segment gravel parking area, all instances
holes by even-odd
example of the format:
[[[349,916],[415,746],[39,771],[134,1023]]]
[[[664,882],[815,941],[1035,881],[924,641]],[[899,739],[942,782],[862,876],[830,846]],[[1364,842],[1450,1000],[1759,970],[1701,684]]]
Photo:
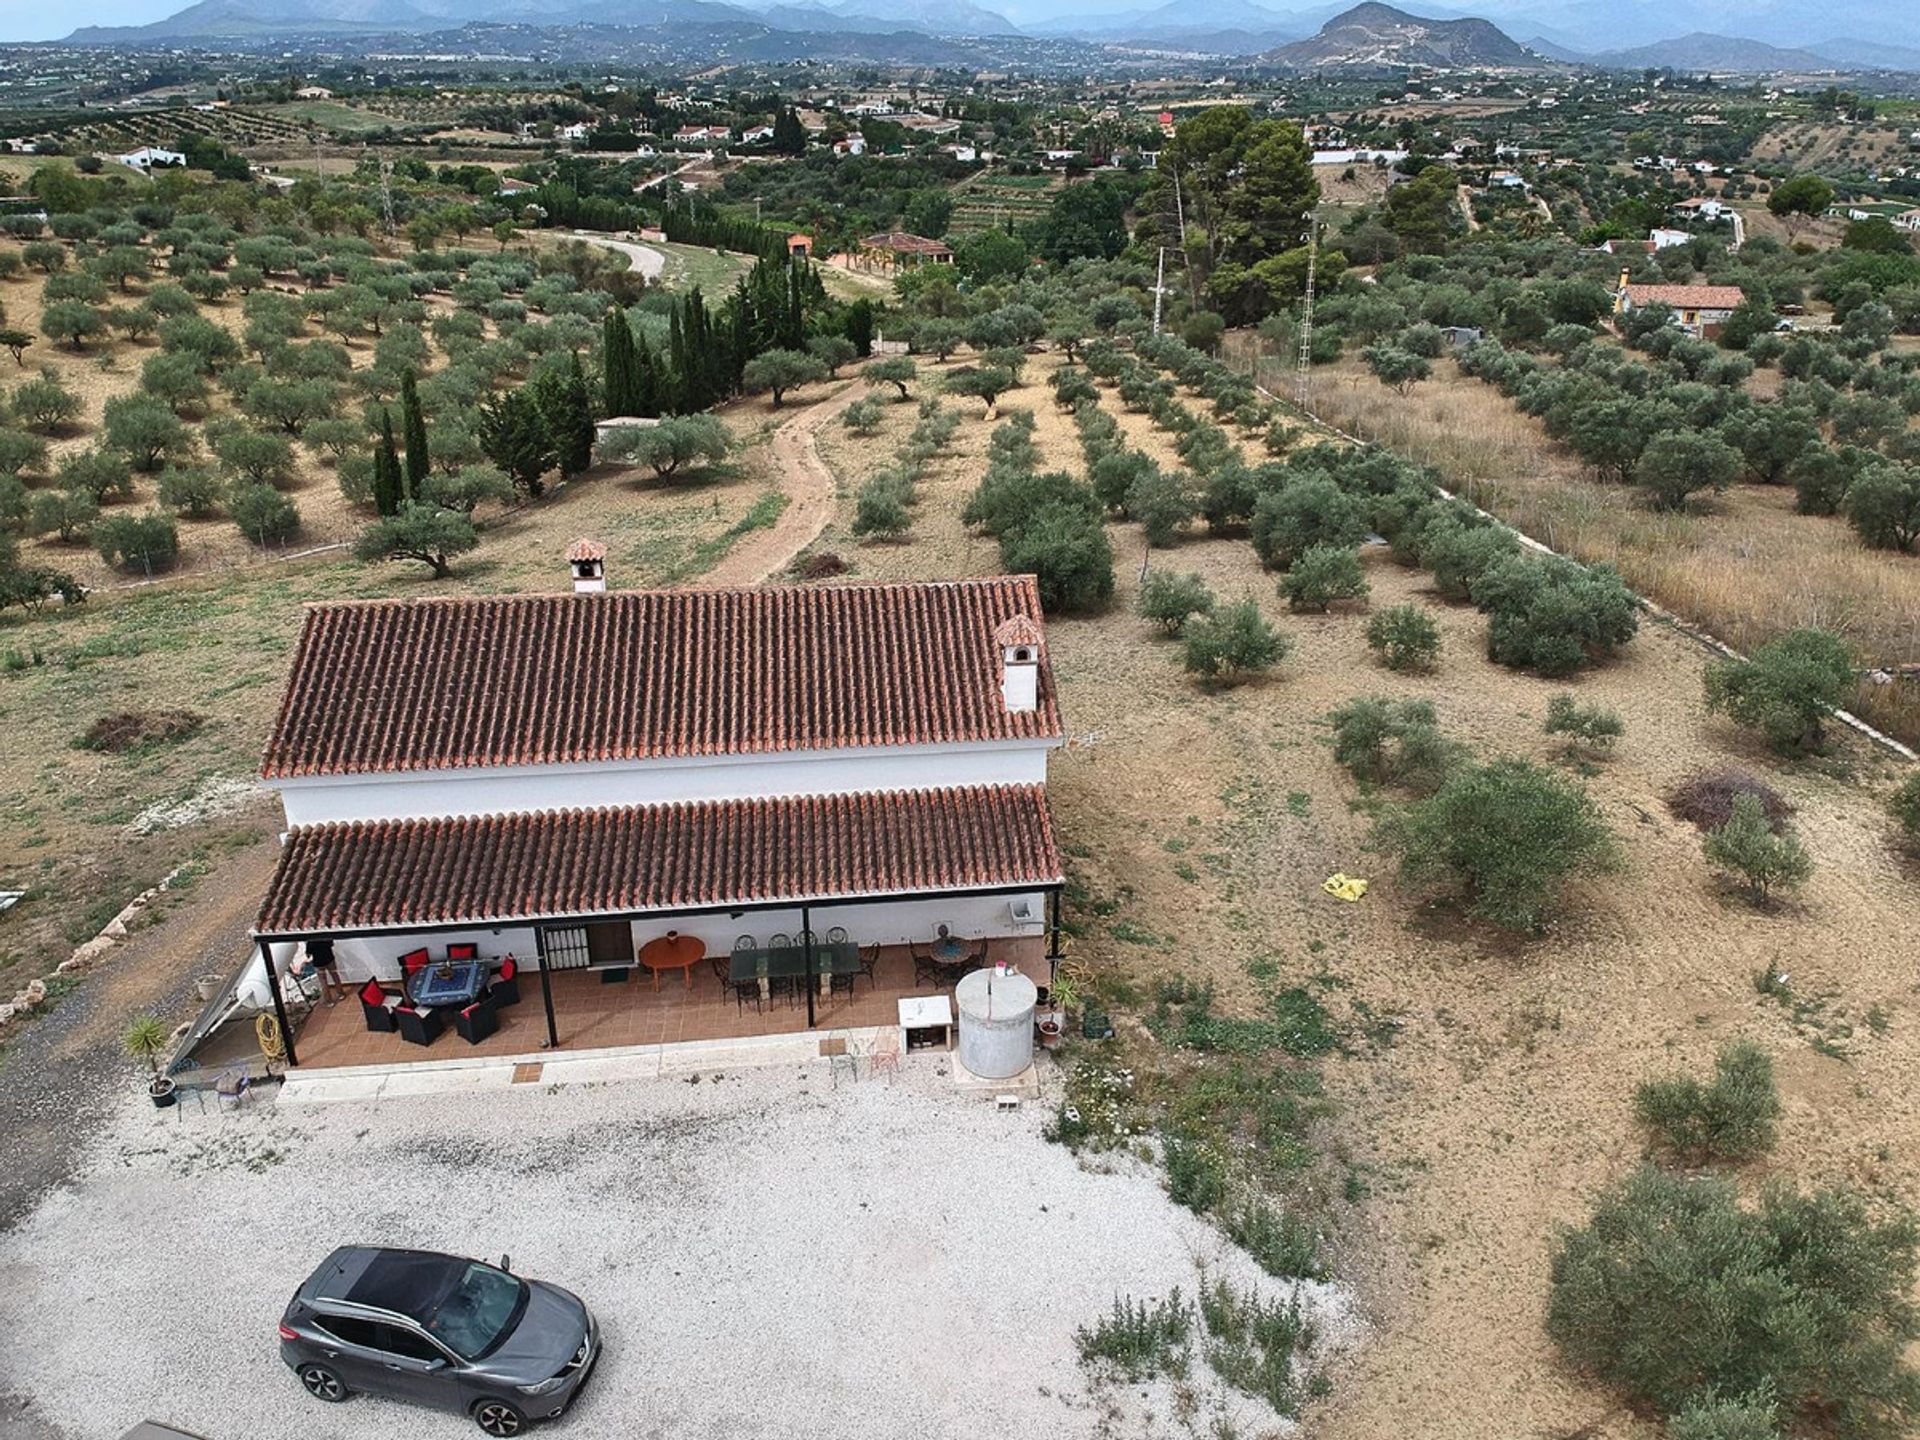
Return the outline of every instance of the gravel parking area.
[[[575,1288],[601,1316],[608,1350],[581,1402],[552,1433],[574,1437],[781,1437],[823,1425],[875,1436],[1209,1434],[1221,1414],[1245,1437],[1284,1428],[1266,1407],[1198,1381],[1199,1408],[1175,1424],[1175,1396],[1154,1387],[1088,1387],[1073,1347],[1074,1328],[1105,1313],[1117,1294],[1193,1293],[1201,1267],[1280,1293],[1209,1227],[1167,1200],[1153,1172],[1132,1161],[1094,1169],[1041,1137],[1042,1106],[1007,1113],[955,1094],[929,1061],[911,1063],[899,1083],[832,1081],[820,1064],[661,1080],[285,1108],[256,1095],[241,1112],[161,1114],[132,1096],[76,1174],[12,1233],[0,1263],[0,1393],[29,1397],[26,1411],[0,1420],[0,1435],[97,1440],[150,1415],[221,1440],[330,1440],[405,1433],[412,1440],[478,1435],[467,1420],[360,1398],[330,1408],[307,1398],[278,1359],[274,1326],[291,1290],[335,1243],[369,1241],[513,1258],[514,1269]],[[1354,1333],[1344,1291],[1310,1284],[1299,1291],[1330,1350]]]

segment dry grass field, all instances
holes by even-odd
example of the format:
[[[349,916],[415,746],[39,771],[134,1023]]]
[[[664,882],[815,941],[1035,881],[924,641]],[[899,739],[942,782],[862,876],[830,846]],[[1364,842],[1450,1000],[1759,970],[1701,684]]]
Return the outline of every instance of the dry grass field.
[[[1817,626],[1842,635],[1866,664],[1910,664],[1920,660],[1920,558],[1864,547],[1843,519],[1796,515],[1788,488],[1741,485],[1682,514],[1650,511],[1630,488],[1597,483],[1580,462],[1495,389],[1462,374],[1447,360],[1405,399],[1378,382],[1356,358],[1316,371],[1312,404],[1326,422],[1436,467],[1450,487],[1558,550],[1618,568],[1631,586],[1743,650],[1793,628]],[[1860,708],[1911,738],[1920,727],[1920,697],[1895,693],[1911,686],[1863,686]]]

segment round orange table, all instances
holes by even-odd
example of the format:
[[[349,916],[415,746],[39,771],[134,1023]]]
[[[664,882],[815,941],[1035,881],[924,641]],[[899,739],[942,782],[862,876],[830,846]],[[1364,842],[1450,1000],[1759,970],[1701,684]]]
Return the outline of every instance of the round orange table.
[[[686,988],[691,988],[691,970],[705,958],[705,944],[697,937],[670,932],[666,935],[646,942],[638,953],[638,959],[652,974],[653,988],[658,989],[660,972],[666,969],[681,969]]]

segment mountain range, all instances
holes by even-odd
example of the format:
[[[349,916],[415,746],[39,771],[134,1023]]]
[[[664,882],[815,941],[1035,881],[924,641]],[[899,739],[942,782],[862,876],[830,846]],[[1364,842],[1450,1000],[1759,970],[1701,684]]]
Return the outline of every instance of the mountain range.
[[[1546,62],[1745,73],[1861,69],[1920,70],[1920,5],[1888,5],[1882,0],[1479,0],[1472,15],[1426,0],[1414,11],[1371,1],[1346,9],[1327,3],[1287,11],[1251,0],[1218,0],[1202,8],[1177,0],[1132,10],[1093,8],[1046,17],[1020,10],[1039,3],[1101,5],[1100,0],[725,0],[199,0],[152,25],[77,29],[69,43],[136,46],[177,42],[374,36],[456,31],[468,26],[655,28],[654,50],[685,49],[695,35],[716,39],[731,56],[900,59],[919,54],[961,64],[1044,52],[1061,41],[1124,51],[1238,56],[1285,68],[1528,67]],[[975,46],[928,46],[915,36],[979,41]]]

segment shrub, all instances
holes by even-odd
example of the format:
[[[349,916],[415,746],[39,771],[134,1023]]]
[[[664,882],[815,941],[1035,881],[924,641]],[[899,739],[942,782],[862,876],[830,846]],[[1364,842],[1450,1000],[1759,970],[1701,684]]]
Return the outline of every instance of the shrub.
[[[1550,698],[1543,727],[1545,734],[1567,736],[1571,747],[1579,747],[1595,755],[1608,753],[1625,730],[1624,722],[1617,712],[1600,705],[1581,706],[1569,694],[1561,693]]]
[[[195,518],[205,518],[217,512],[227,490],[218,476],[205,469],[190,467],[171,467],[161,473],[157,486],[158,497],[168,508]]]
[[[224,469],[236,479],[262,485],[279,486],[290,482],[294,474],[294,456],[292,443],[286,436],[244,426],[234,426],[219,433],[213,444],[214,452]]]
[[[1207,614],[1191,619],[1184,628],[1185,647],[1183,661],[1185,670],[1216,684],[1232,685],[1270,669],[1286,657],[1291,643],[1267,622],[1252,598],[1220,607]]]
[[[1251,529],[1252,542],[1263,563],[1273,568],[1286,568],[1301,552],[1315,545],[1356,546],[1367,536],[1367,524],[1362,505],[1328,476],[1312,475],[1293,480],[1275,492],[1262,496],[1254,508]]]
[[[1158,468],[1150,457],[1137,450],[1114,450],[1093,461],[1088,468],[1088,477],[1095,494],[1107,509],[1125,512],[1128,497],[1136,481],[1148,472]]]
[[[46,462],[47,443],[39,437],[25,431],[0,426],[0,475],[16,476],[27,470],[40,468]]]
[[[1715,661],[1704,673],[1708,710],[1728,715],[1735,723],[1760,732],[1772,746],[1783,751],[1817,750],[1823,738],[1823,720],[1840,706],[1854,682],[1853,668],[1845,646],[1837,637],[1823,630],[1803,628],[1757,647],[1748,659]]]
[[[170,568],[178,557],[178,533],[174,517],[166,511],[155,510],[141,516],[117,515],[100,520],[91,527],[90,539],[104,563],[149,572]]]
[[[1718,829],[1731,819],[1734,798],[1747,794],[1758,800],[1772,830],[1777,834],[1783,827],[1792,807],[1774,789],[1753,775],[1730,766],[1718,766],[1691,773],[1673,786],[1667,793],[1668,808],[1672,814],[1704,831]]]
[[[1141,617],[1175,635],[1179,635],[1193,616],[1213,613],[1216,603],[1215,598],[1198,573],[1181,574],[1154,570],[1142,582],[1136,608]],[[1920,805],[1916,805],[1916,818],[1920,820]]]
[[[1476,606],[1489,615],[1488,654],[1497,663],[1531,670],[1548,677],[1565,675],[1631,639],[1638,629],[1636,599],[1609,566],[1591,567],[1559,558],[1515,557],[1497,563],[1472,584],[1471,594]]]
[[[1260,1397],[1279,1415],[1293,1415],[1299,1404],[1293,1364],[1295,1350],[1309,1341],[1312,1333],[1295,1300],[1285,1303],[1263,1301],[1254,1291],[1237,1289],[1222,1279],[1204,1288],[1199,1302],[1208,1333],[1207,1360],[1221,1379],[1242,1392]]]
[[[1436,662],[1440,646],[1438,626],[1422,607],[1409,602],[1375,614],[1369,621],[1366,631],[1366,642],[1387,668],[1397,672],[1430,670]]]
[[[1222,1226],[1229,1238],[1253,1257],[1267,1273],[1279,1278],[1323,1279],[1326,1271],[1319,1254],[1319,1239],[1313,1227],[1290,1210],[1282,1210],[1257,1197],[1248,1197],[1222,1215]]]
[[[1395,701],[1382,697],[1357,697],[1328,716],[1334,734],[1334,759],[1365,783],[1391,783],[1425,795],[1437,790],[1462,760],[1464,748],[1444,738],[1431,701]]]
[[[56,482],[62,489],[87,496],[96,505],[104,504],[111,498],[132,498],[134,487],[129,467],[125,458],[111,451],[98,448],[71,452],[62,457],[56,473]]]
[[[1182,471],[1166,471],[1149,460],[1137,472],[1126,493],[1125,508],[1129,516],[1140,523],[1149,547],[1166,548],[1174,543],[1180,531],[1194,516],[1197,506],[1190,478]]]
[[[1538,929],[1557,901],[1560,884],[1570,875],[1600,867],[1612,857],[1612,840],[1591,797],[1580,786],[1518,758],[1501,758],[1484,764],[1458,767],[1433,795],[1385,823],[1382,839],[1400,854],[1403,873],[1414,881],[1438,881],[1460,889],[1472,914],[1507,929]]]
[[[897,476],[878,475],[869,479],[858,492],[855,513],[851,526],[852,533],[862,536],[873,535],[894,539],[905,533],[911,526],[904,487]]]
[[[842,424],[847,430],[862,436],[868,436],[876,432],[884,419],[884,408],[880,401],[872,397],[864,397],[849,405],[842,413]]]
[[[1157,1302],[1137,1302],[1117,1296],[1111,1313],[1097,1324],[1076,1329],[1076,1345],[1084,1364],[1109,1366],[1131,1382],[1163,1375],[1185,1375],[1194,1313],[1176,1288],[1168,1298]]]
[[[1908,776],[1889,797],[1888,807],[1903,841],[1909,848],[1920,846],[1920,771]]]
[[[1443,510],[1409,536],[1417,563],[1432,572],[1437,591],[1449,599],[1467,599],[1476,580],[1502,561],[1520,554],[1518,536],[1504,526],[1462,519],[1456,511]]]
[[[724,422],[709,414],[663,418],[653,426],[624,426],[616,428],[600,447],[600,459],[648,466],[658,478],[667,479],[685,470],[725,459],[732,444]]]
[[[1782,1111],[1769,1055],[1751,1042],[1734,1040],[1721,1047],[1716,1057],[1714,1077],[1710,1085],[1685,1075],[1641,1082],[1634,1094],[1635,1115],[1660,1145],[1690,1164],[1709,1160],[1742,1161],[1769,1150],[1773,1145],[1775,1123]]]
[[[1279,587],[1292,609],[1326,611],[1335,601],[1364,600],[1371,591],[1363,573],[1358,550],[1342,546],[1314,545],[1301,552],[1281,579]]]
[[[1847,518],[1863,542],[1871,548],[1911,551],[1920,536],[1920,467],[1881,461],[1864,466],[1846,491],[1844,506]]]
[[[29,502],[27,530],[34,535],[52,535],[63,543],[71,543],[82,538],[99,515],[99,504],[91,495],[79,490],[58,489],[33,493]]]
[[[1912,1217],[1898,1212],[1876,1222],[1860,1195],[1845,1189],[1803,1195],[1781,1185],[1767,1188],[1754,1210],[1743,1209],[1733,1186],[1723,1181],[1670,1175],[1649,1165],[1603,1193],[1587,1226],[1563,1236],[1552,1260],[1547,1331],[1567,1360],[1664,1415],[1672,1415],[1720,1396],[1772,1396],[1786,1415],[1815,1423],[1822,1433],[1859,1439],[1906,1433],[1920,1406],[1920,1384],[1903,1353],[1920,1329],[1909,1298],[1916,1274],[1916,1231]]]
[[[1692,495],[1704,489],[1717,493],[1726,489],[1738,476],[1742,463],[1739,453],[1716,436],[1701,431],[1682,430],[1656,435],[1641,453],[1635,472],[1636,482],[1656,509],[1673,510],[1683,509]]]
[[[1706,1399],[1691,1403],[1673,1417],[1667,1427],[1668,1440],[1778,1440],[1778,1410],[1768,1393],[1758,1392],[1751,1396]]]
[[[1094,494],[1063,471],[1037,472],[1028,469],[992,466],[963,508],[963,522],[1002,538],[1027,523],[1043,509],[1058,507],[1080,513],[1098,528],[1102,509]]]
[[[9,400],[9,406],[15,419],[29,430],[48,435],[56,433],[69,424],[79,415],[82,405],[80,397],[66,388],[54,372],[45,369],[39,377],[26,381],[15,390]]]
[[[1001,535],[1002,568],[1009,574],[1035,573],[1043,607],[1050,612],[1088,610],[1103,604],[1111,598],[1114,586],[1113,559],[1110,542],[1098,518],[1082,505],[1055,500],[1045,504],[1015,528]]]
[[[268,483],[239,480],[230,489],[227,506],[229,516],[242,533],[261,546],[286,541],[298,531],[300,520],[295,503]]]
[[[1163,1138],[1163,1153],[1169,1196],[1178,1204],[1199,1214],[1209,1213],[1226,1198],[1227,1187],[1226,1162],[1214,1147],[1204,1139],[1170,1133]]]
[[[1727,822],[1703,836],[1703,851],[1709,863],[1740,878],[1755,901],[1764,902],[1776,887],[1798,887],[1810,876],[1813,862],[1799,841],[1789,833],[1776,833],[1761,802],[1752,795],[1735,795]]]

